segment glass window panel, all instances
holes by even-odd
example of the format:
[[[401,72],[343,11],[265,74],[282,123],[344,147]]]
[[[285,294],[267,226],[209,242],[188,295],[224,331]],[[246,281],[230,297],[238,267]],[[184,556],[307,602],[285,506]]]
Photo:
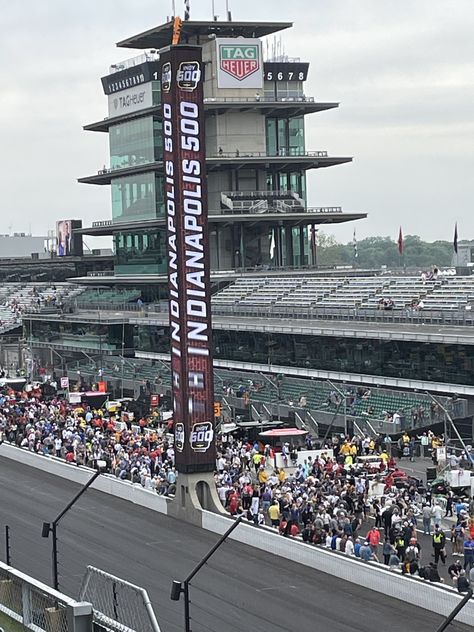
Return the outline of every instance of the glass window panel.
[[[278,119],[277,127],[278,129],[277,137],[278,141],[278,154],[285,155],[288,145],[287,137],[288,133],[288,121],[285,119]]]
[[[111,168],[114,169],[124,168],[149,163],[154,161],[158,147],[161,147],[161,133],[159,133],[158,138],[154,135],[155,129],[154,123],[152,117],[145,117],[110,127],[109,133],[110,155]],[[157,129],[161,130],[161,126]]]
[[[139,220],[154,219],[164,213],[162,178],[156,177],[154,173],[146,173],[137,175],[113,179],[111,184],[112,200],[112,218],[114,223],[133,220]]]
[[[277,146],[276,123],[276,119],[272,118],[266,119],[266,140],[267,154],[272,156],[277,154]]]
[[[290,155],[300,155],[304,153],[305,149],[304,124],[304,119],[305,118],[301,117],[290,118],[288,124],[288,133],[289,151]]]
[[[166,267],[167,263],[165,245],[165,230],[157,230],[152,232],[138,231],[122,234],[125,238],[124,245],[116,251],[114,270],[116,274],[156,274],[166,272]]]

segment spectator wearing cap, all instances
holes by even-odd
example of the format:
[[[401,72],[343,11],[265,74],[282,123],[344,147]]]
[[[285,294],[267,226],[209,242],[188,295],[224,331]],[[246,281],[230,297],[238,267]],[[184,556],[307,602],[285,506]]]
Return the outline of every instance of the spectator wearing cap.
[[[360,550],[360,558],[364,561],[370,561],[374,559],[374,555],[372,550],[368,541],[365,541],[361,547]]]

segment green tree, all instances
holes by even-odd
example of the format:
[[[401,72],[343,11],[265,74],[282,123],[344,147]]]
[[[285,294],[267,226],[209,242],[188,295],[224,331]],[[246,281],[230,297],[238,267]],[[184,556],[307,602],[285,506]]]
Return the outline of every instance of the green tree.
[[[355,265],[360,268],[373,268],[378,269],[384,265],[390,268],[396,268],[403,264],[406,267],[430,270],[435,266],[450,266],[452,256],[452,243],[447,241],[424,242],[418,235],[406,235],[404,239],[403,259],[399,254],[397,242],[388,236],[377,236],[369,237],[357,242],[358,258],[354,257],[354,245],[352,241],[345,244],[338,243],[333,235],[327,235],[318,231],[317,243],[318,247],[318,261],[320,266]]]

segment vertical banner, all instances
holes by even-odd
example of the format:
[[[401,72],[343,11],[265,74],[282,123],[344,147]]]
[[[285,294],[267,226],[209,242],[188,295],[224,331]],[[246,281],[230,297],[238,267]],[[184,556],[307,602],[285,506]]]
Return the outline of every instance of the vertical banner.
[[[164,169],[164,192],[166,203],[172,386],[174,406],[175,453],[178,471],[185,473],[214,471],[215,467],[214,404],[210,296],[210,279],[206,169],[204,137],[203,84],[201,48],[197,46],[177,45],[161,51],[162,70],[161,74],[163,114]]]

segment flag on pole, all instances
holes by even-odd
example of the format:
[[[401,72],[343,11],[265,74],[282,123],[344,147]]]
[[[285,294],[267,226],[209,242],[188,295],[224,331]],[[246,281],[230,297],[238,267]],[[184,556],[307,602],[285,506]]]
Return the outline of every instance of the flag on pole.
[[[190,0],[184,0],[185,7],[184,18],[185,21],[189,21],[190,19]]]
[[[311,246],[312,260],[314,264],[316,264],[317,258],[317,230],[316,225],[311,225],[310,231],[311,241]]]
[[[354,227],[353,238],[354,257],[357,258],[358,258],[358,249],[356,235],[356,231]]]
[[[458,251],[458,236],[457,221],[455,224],[454,234],[453,245],[454,251],[457,255]]]
[[[403,239],[402,227],[400,225],[398,240],[397,242],[398,246],[399,254],[402,255],[403,255],[404,244]]]

